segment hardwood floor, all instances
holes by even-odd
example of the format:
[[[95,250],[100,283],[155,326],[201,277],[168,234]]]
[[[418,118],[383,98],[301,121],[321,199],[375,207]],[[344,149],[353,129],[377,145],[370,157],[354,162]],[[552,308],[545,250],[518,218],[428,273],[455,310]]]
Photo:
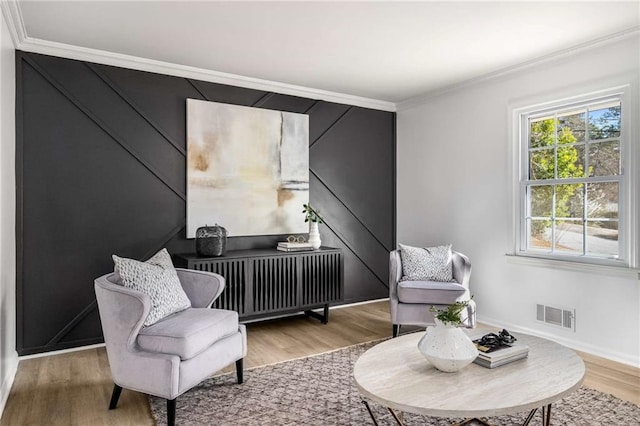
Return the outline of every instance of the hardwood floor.
[[[21,361],[0,425],[4,426],[37,425],[153,425],[146,395],[124,389],[117,410],[107,410],[112,384],[105,348],[98,348],[64,354]],[[320,353],[363,342],[389,337],[391,332],[388,305],[386,301],[331,310],[329,324],[323,325],[316,320],[299,316],[248,324],[248,354],[245,360],[245,369]],[[581,353],[587,367],[585,385],[640,405],[640,370],[635,368]]]

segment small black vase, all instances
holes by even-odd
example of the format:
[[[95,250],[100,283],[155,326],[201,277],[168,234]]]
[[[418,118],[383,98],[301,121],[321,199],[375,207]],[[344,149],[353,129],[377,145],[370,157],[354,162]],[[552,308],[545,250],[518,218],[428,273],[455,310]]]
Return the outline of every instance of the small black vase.
[[[199,256],[206,257],[214,257],[223,256],[226,251],[227,231],[224,227],[217,225],[199,227],[196,231],[196,251]]]

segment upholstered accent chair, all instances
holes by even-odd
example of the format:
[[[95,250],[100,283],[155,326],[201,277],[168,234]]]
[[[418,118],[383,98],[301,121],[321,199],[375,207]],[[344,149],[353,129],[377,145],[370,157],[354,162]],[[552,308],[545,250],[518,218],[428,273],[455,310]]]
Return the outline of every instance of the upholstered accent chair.
[[[452,271],[455,282],[417,281],[402,280],[403,274],[402,261],[399,249],[390,252],[390,276],[389,281],[390,307],[393,338],[399,334],[401,325],[410,325],[425,326],[434,324],[434,317],[429,307],[442,308],[458,301],[469,301],[469,305],[462,313],[463,324],[467,327],[471,328],[475,327],[475,304],[471,297],[469,289],[469,283],[471,271],[471,263],[465,255],[457,252],[452,252]]]
[[[95,289],[108,357],[114,383],[114,387],[109,409],[115,409],[123,387],[129,389],[167,399],[167,421],[170,426],[175,424],[176,398],[217,371],[235,362],[238,384],[243,382],[243,359],[246,354],[246,326],[238,324],[238,313],[229,310],[211,309],[212,304],[225,288],[225,279],[218,274],[177,268],[177,274],[183,289],[191,302],[191,308],[170,315],[147,327],[141,327],[150,310],[151,304],[150,297],[143,293],[120,285],[114,272],[95,279]]]

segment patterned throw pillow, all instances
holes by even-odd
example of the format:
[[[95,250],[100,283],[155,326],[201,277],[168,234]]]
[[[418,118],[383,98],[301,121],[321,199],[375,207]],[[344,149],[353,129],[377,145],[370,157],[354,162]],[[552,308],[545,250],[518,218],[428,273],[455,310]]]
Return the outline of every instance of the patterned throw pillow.
[[[112,256],[115,266],[115,273],[119,275],[124,286],[147,294],[151,300],[151,308],[149,314],[145,320],[143,326],[148,326],[171,314],[191,307],[191,302],[182,288],[176,271],[173,266],[170,256],[166,249],[162,249],[151,258],[145,262],[119,257],[115,255]]]
[[[421,281],[430,281],[453,282],[452,269],[452,256],[451,245],[423,248],[408,246],[399,243],[403,274],[402,280]]]

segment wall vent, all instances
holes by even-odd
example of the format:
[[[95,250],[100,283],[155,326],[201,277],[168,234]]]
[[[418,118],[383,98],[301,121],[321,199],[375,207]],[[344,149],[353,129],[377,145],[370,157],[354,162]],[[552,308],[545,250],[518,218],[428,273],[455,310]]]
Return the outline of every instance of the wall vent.
[[[571,330],[575,332],[575,309],[564,308],[555,306],[537,304],[536,311],[536,319],[541,322],[563,328]]]

